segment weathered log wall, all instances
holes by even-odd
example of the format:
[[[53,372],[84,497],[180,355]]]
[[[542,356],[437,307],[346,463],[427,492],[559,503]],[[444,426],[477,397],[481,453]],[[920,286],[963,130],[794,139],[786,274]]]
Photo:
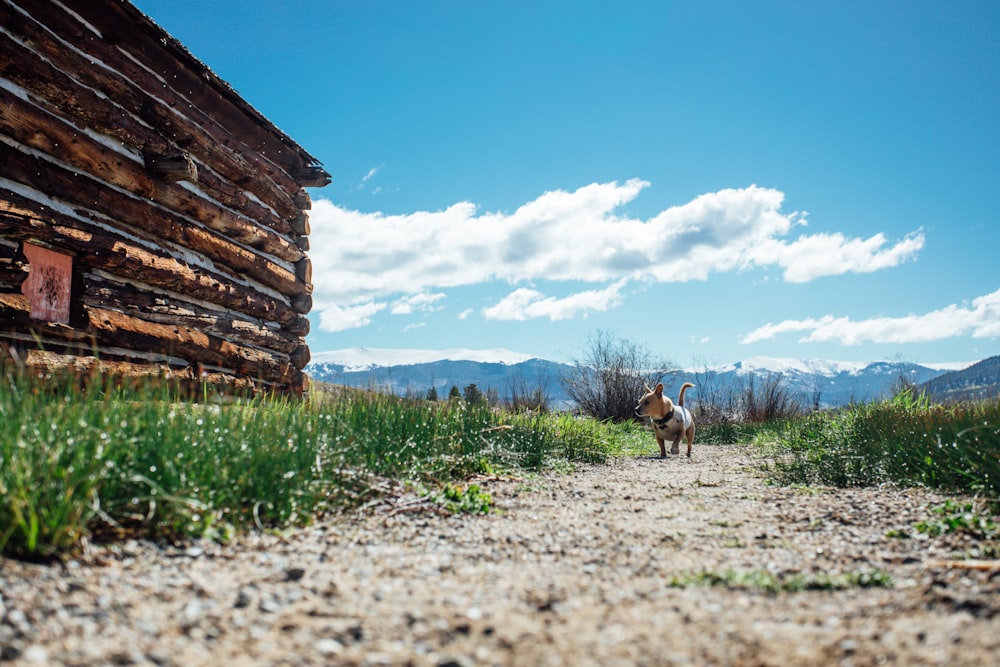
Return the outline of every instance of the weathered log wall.
[[[153,373],[163,370],[235,384],[296,391],[303,388],[312,287],[308,243],[310,198],[304,188],[325,186],[330,177],[319,164],[153,22],[123,0],[0,0],[0,233],[0,339],[13,357],[90,367],[94,357],[116,367]],[[23,244],[39,245],[73,257],[72,294],[52,297],[73,299],[69,324],[33,320],[24,285],[30,270]]]

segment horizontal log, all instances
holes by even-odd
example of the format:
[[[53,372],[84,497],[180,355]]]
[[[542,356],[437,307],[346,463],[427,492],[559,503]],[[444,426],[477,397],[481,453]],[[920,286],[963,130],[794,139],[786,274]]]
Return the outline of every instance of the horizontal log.
[[[0,291],[11,292],[20,292],[21,285],[27,277],[27,271],[22,262],[17,259],[17,254],[18,244],[9,245],[5,244],[0,244]]]
[[[297,278],[303,283],[312,286],[312,261],[308,258],[304,258],[295,264],[295,273]]]
[[[292,199],[299,210],[307,210],[311,209],[311,198],[306,190],[302,189],[295,193]]]
[[[25,241],[36,239],[48,242],[55,247],[78,251],[77,263],[82,267],[96,268],[127,279],[174,291],[264,320],[286,325],[298,320],[300,311],[293,308],[289,300],[274,297],[225,275],[208,269],[189,266],[164,250],[143,247],[124,234],[103,228],[87,220],[78,219],[52,210],[11,191],[0,188],[0,233],[12,240]]]
[[[0,73],[63,112],[71,114],[98,133],[114,136],[135,150],[147,149],[166,154],[174,149],[186,150],[229,180],[251,192],[286,220],[300,214],[292,199],[298,185],[288,175],[253,151],[149,72],[139,67],[116,49],[79,31],[80,27],[63,11],[43,11],[50,3],[30,3],[31,7],[46,14],[47,27],[77,35],[85,44],[69,41],[76,46],[106,52],[110,62],[95,54],[96,59],[112,67],[119,66],[123,69],[116,72],[93,66],[92,58],[85,57],[37,23],[0,2],[0,24],[27,41],[32,49],[0,32],[0,51],[6,55]],[[100,90],[119,106],[113,107],[92,90]],[[150,96],[148,90],[157,90],[157,97]]]
[[[231,369],[238,376],[256,378],[272,381],[287,381],[289,359],[287,355],[241,345],[208,334],[195,328],[174,324],[161,324],[147,321],[112,310],[97,308],[87,308],[90,321],[89,330],[101,341],[114,346],[153,350],[164,350],[175,356],[226,369]]]
[[[309,235],[311,231],[310,227],[308,214],[303,213],[289,221],[289,224],[293,232],[300,235]]]
[[[283,327],[288,333],[302,337],[308,336],[311,326],[310,320],[304,314],[298,316],[298,318]]]
[[[153,322],[164,324],[175,323],[198,329],[217,337],[245,344],[288,354],[303,344],[303,337],[279,326],[243,316],[233,311],[222,311],[206,308],[196,303],[184,300],[174,295],[170,296],[142,289],[134,285],[115,281],[90,272],[82,276],[84,287],[81,299],[86,307],[108,307]]]
[[[163,79],[174,82],[173,88],[183,94],[183,99],[200,108],[211,109],[227,119],[227,126],[235,135],[247,137],[246,142],[254,151],[267,156],[275,164],[290,172],[297,167],[313,167],[319,162],[272,123],[195,57],[182,45],[153,23],[124,3],[112,3],[112,7],[97,6],[90,0],[66,0],[65,4],[100,31],[103,42],[128,52],[134,61],[161,75]],[[94,55],[102,55],[91,42],[98,41],[91,38],[84,42],[83,48],[95,47]]]
[[[82,23],[70,13],[43,3],[25,2],[20,9],[31,18],[21,15],[9,31],[21,37],[51,62],[88,86],[104,92],[112,99],[148,122],[142,114],[188,116],[198,133],[210,138],[214,130],[230,140],[223,148],[285,192],[292,192],[295,184],[287,169],[266,156],[270,153],[284,155],[283,144],[255,145],[255,139],[264,138],[269,122],[254,110],[260,122],[248,124],[242,122],[249,106],[240,111],[230,104],[209,104],[207,108],[219,118],[208,117],[187,95],[196,96],[213,74],[199,63],[195,74],[178,66],[175,71],[164,71],[165,67],[176,62],[176,57],[156,35],[147,34],[143,40],[146,54],[131,50],[127,56],[121,44],[110,44],[106,39],[96,39],[92,27]],[[88,3],[92,17],[103,22],[114,10],[112,3]],[[156,98],[148,96],[145,105],[131,105],[134,93],[154,90]],[[246,140],[231,141],[237,130],[229,131],[219,123],[223,119],[240,126],[239,132]],[[305,166],[301,158],[292,166]],[[145,59],[149,63],[143,66],[136,59]],[[104,67],[93,67],[93,61],[102,63]],[[155,127],[161,127],[161,123],[150,123]],[[190,78],[186,84],[180,78]]]
[[[308,364],[311,358],[309,348],[303,344],[290,354],[290,362],[294,368],[301,370]]]
[[[257,378],[272,382],[288,382],[290,363],[288,355],[237,344],[208,334],[195,328],[176,324],[162,324],[148,321],[109,309],[90,307],[85,308],[86,327],[82,329],[32,320],[29,315],[27,299],[18,295],[0,294],[0,331],[27,333],[33,337],[82,343],[99,355],[107,348],[118,348],[136,353],[152,353],[185,360],[192,365],[200,364],[220,368],[240,377]]]
[[[307,293],[303,294],[297,295],[291,299],[292,310],[298,313],[303,314],[309,313],[312,309],[313,301],[311,294]]]
[[[165,362],[137,359],[126,351],[106,351],[101,357],[93,356],[92,351],[67,348],[54,341],[41,341],[48,344],[45,349],[15,349],[18,365],[49,374],[70,373],[83,381],[106,376],[116,378],[122,381],[134,380],[153,383],[166,381],[170,387],[187,391],[194,398],[200,398],[205,384],[227,393],[251,393],[263,391],[302,394],[301,390],[293,389],[293,383],[299,378],[294,378],[287,383],[279,385],[242,378],[216,370],[208,370],[189,365],[169,365]]]
[[[124,230],[159,244],[166,241],[188,250],[192,250],[215,261],[217,268],[239,275],[244,274],[286,295],[294,295],[310,290],[311,286],[298,279],[295,273],[251,250],[231,242],[216,232],[202,228],[162,209],[151,209],[147,201],[130,196],[82,174],[76,174],[39,158],[27,155],[4,143],[0,143],[0,165],[5,176],[12,180],[53,198],[71,203],[86,202],[87,208],[79,212],[85,215],[102,214],[110,219],[115,227],[126,225],[133,228]],[[171,254],[183,254],[179,249]]]
[[[163,230],[161,216],[167,216],[176,227],[198,227],[184,217],[189,218],[234,241],[289,262],[299,261],[304,253],[292,241],[269,228],[235,214],[181,186],[155,181],[142,165],[110,149],[61,119],[5,90],[0,88],[0,131],[24,144],[54,157],[92,176],[94,181],[111,183],[143,199],[129,202],[121,213],[133,213],[129,224],[161,234]],[[55,173],[62,177],[57,184],[69,181],[72,187],[62,187],[57,195],[70,202],[87,201],[102,201],[123,195],[115,192],[102,192],[96,183],[90,183],[87,191],[76,191],[74,181],[83,176],[79,173],[60,170]],[[21,159],[23,176],[15,178],[49,194],[53,174],[39,165],[38,158]],[[162,203],[173,211],[158,211],[154,217],[149,214],[149,198]],[[236,265],[238,269],[253,273],[249,265]],[[15,147],[4,145],[5,152],[15,152]],[[8,173],[15,174],[11,166]]]
[[[293,168],[290,173],[297,184],[303,187],[323,187],[327,185],[331,182],[331,176],[319,166],[309,166],[307,167]]]
[[[147,170],[153,177],[170,183],[182,181],[188,181],[195,184],[198,179],[198,172],[195,162],[188,153],[180,153],[164,155],[148,151],[143,151],[143,159]]]

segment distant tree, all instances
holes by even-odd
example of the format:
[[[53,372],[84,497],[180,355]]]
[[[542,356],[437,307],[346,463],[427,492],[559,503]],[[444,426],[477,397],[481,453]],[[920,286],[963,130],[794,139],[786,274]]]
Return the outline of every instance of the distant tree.
[[[452,386],[449,392],[449,397],[448,395],[449,400],[461,399],[462,395],[456,385],[452,385]]]
[[[464,387],[463,396],[467,404],[472,405],[482,404],[486,402],[486,397],[474,382]]]
[[[437,391],[436,387],[432,385],[428,390],[426,396],[426,400],[435,402],[439,400]]]

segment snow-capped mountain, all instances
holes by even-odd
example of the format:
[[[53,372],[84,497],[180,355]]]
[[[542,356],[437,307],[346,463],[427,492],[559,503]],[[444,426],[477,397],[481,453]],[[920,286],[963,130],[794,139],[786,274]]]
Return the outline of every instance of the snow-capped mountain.
[[[941,363],[926,365],[897,361],[851,362],[827,360],[805,360],[781,358],[755,357],[728,366],[705,370],[692,370],[688,371],[696,380],[720,393],[748,378],[765,378],[779,374],[786,386],[799,395],[806,406],[834,407],[888,396],[902,382],[921,385],[951,370],[969,367],[969,362]]]
[[[424,349],[396,349],[359,347],[317,353],[313,355],[311,366],[321,367],[325,365],[339,366],[341,370],[350,372],[365,371],[381,367],[408,366],[446,361],[467,361],[481,363],[517,364],[532,359],[531,355],[524,354],[502,349],[479,350],[463,349],[430,350]]]
[[[568,401],[559,379],[574,367],[568,364],[541,359],[503,349],[485,350],[454,349],[434,350],[352,348],[317,353],[305,370],[318,381],[390,391],[399,395],[425,395],[433,385],[439,396],[447,395],[452,385],[461,389],[473,383],[483,392],[492,388],[503,398],[512,385],[542,388],[556,406]],[[871,363],[762,357],[753,357],[730,365],[680,370],[663,380],[672,395],[683,381],[693,381],[698,386],[687,395],[696,400],[710,400],[708,393],[723,393],[750,378],[764,378],[780,374],[788,389],[798,394],[805,405],[838,406],[854,401],[865,401],[888,395],[901,378],[915,384],[925,383],[949,371],[969,367],[970,363],[917,364],[881,361]]]

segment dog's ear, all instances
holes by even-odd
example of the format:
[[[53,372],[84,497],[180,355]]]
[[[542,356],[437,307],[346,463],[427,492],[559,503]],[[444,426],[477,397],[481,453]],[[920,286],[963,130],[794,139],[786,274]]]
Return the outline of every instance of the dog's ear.
[[[655,389],[655,394],[662,397],[663,391],[664,388],[662,383],[658,383]]]

